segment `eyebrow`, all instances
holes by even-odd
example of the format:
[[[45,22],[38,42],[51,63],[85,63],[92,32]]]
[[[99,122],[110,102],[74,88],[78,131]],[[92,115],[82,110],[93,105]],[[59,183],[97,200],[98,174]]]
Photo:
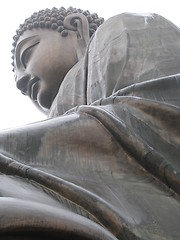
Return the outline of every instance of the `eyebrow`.
[[[24,39],[18,43],[16,47],[16,51],[19,50],[19,52],[24,45],[25,44],[30,40],[31,40],[38,36],[39,35],[33,35],[35,36],[31,36]]]
[[[19,54],[19,57],[16,53],[19,52],[20,53],[21,52],[23,47],[30,41],[31,41],[37,37],[39,35],[33,35],[35,36],[31,36],[24,39],[18,43],[15,51],[15,57],[16,66],[17,66],[22,63],[19,62],[21,62],[20,59],[21,56]],[[31,43],[30,44],[31,46]]]

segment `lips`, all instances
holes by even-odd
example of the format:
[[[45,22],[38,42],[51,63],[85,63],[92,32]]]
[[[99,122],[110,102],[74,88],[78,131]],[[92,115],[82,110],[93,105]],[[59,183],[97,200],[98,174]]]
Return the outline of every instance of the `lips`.
[[[29,81],[28,86],[28,95],[31,99],[35,101],[37,100],[37,96],[39,87],[39,83],[40,79],[37,77],[35,77]]]

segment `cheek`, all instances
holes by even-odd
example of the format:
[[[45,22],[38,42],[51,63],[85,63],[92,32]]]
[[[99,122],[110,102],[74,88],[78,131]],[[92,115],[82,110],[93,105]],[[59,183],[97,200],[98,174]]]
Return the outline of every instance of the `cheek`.
[[[49,59],[45,59],[43,60],[34,62],[31,66],[31,68],[30,70],[33,75],[39,77],[43,85],[45,85],[49,86],[54,85],[59,86],[60,83],[63,79],[66,73],[65,69],[58,65],[60,64],[56,62],[56,63],[52,64],[54,63],[48,60]]]
[[[48,55],[48,51],[44,49],[41,47],[36,48],[36,49],[31,56],[27,66],[27,70],[34,75],[40,77],[44,75],[49,71],[50,59]]]
[[[45,60],[44,62],[42,59],[37,59],[36,57],[35,62],[32,58],[31,60],[33,61],[30,61],[28,65],[28,69],[27,70],[32,73],[32,74],[37,76],[40,77],[41,77],[47,73],[44,73],[48,71],[47,66],[48,68],[48,65]]]
[[[60,47],[59,46],[58,50],[51,46],[52,47],[45,47],[41,43],[38,47],[31,57],[31,58],[28,64],[28,72],[33,75],[38,77],[44,82],[48,83],[50,81],[57,86],[61,85],[60,84],[63,80],[65,76],[72,66],[72,60],[66,52],[64,53]]]

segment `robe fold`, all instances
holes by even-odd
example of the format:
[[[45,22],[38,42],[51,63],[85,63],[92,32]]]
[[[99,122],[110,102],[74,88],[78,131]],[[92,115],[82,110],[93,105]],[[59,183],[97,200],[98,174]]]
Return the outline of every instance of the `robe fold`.
[[[171,22],[156,14],[146,14],[142,15],[125,13],[111,18],[101,25],[91,39],[84,57],[68,72],[50,109],[49,119],[13,129],[1,130],[0,135],[0,235],[13,234],[34,234],[40,232],[46,236],[46,232],[55,238],[62,235],[66,239],[76,238],[81,239],[141,239],[145,240],[166,239],[179,240],[180,236],[179,224],[180,218],[180,203],[179,199],[180,189],[180,30]]]

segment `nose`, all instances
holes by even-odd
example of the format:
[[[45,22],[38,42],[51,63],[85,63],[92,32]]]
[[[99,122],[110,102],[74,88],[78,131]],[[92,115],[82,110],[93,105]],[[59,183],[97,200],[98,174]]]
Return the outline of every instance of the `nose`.
[[[21,89],[21,92],[25,95],[27,95],[27,86],[29,81],[31,77],[29,74],[27,74],[25,75],[20,78],[16,80],[16,86],[20,91]]]

